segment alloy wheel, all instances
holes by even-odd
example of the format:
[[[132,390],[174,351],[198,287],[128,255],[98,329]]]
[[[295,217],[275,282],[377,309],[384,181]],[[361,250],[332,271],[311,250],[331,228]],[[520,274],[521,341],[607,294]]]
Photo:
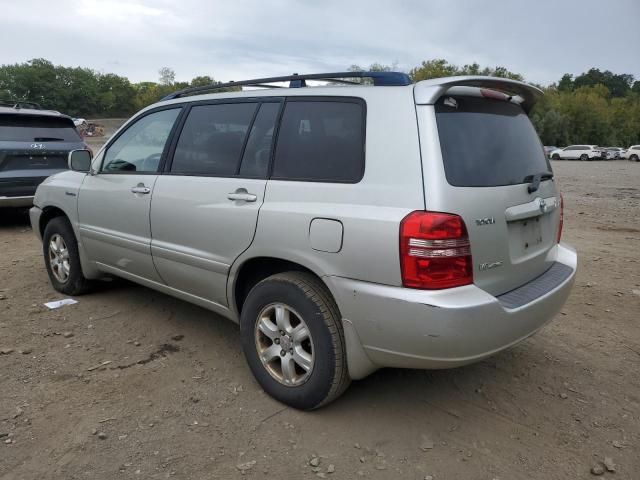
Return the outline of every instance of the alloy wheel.
[[[62,236],[56,233],[51,238],[49,244],[49,261],[52,273],[57,280],[61,283],[65,283],[69,279],[70,269],[69,252],[66,244]]]
[[[288,386],[298,386],[307,381],[313,369],[315,360],[313,342],[309,328],[301,316],[285,303],[274,303],[266,306],[259,314],[255,326],[255,343],[259,358],[265,368],[273,378],[283,385]]]

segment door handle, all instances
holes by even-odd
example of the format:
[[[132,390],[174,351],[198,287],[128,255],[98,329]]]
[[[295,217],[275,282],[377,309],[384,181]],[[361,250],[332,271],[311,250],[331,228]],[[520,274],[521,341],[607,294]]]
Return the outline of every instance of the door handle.
[[[135,194],[148,194],[152,191],[151,190],[150,188],[145,186],[143,183],[140,183],[136,186],[131,188],[131,192]]]
[[[230,193],[226,196],[229,200],[236,201],[255,202],[257,200],[257,196],[254,194],[248,193],[246,189],[242,188],[236,190],[236,192]]]

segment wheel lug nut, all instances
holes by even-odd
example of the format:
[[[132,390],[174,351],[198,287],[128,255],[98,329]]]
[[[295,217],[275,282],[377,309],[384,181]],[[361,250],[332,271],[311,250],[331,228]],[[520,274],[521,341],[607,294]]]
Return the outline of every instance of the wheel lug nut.
[[[277,337],[274,341],[275,344],[280,344],[280,339],[278,338]]]
[[[283,358],[286,354],[286,351],[285,350],[281,350],[280,354]]]
[[[289,353],[293,354],[293,348],[290,348],[289,351]]]

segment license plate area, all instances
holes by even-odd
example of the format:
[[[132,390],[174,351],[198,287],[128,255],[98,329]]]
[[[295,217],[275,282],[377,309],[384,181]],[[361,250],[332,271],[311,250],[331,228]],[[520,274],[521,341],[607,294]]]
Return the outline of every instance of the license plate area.
[[[539,216],[511,222],[508,225],[509,235],[510,251],[512,262],[517,262],[523,259],[537,254],[546,249],[543,231],[543,215]]]

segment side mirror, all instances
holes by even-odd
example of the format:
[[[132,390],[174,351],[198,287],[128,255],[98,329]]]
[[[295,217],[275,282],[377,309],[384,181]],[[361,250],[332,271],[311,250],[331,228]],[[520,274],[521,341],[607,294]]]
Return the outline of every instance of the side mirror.
[[[68,168],[71,170],[81,172],[89,172],[91,165],[92,155],[91,151],[82,149],[78,149],[70,152],[68,156]]]

